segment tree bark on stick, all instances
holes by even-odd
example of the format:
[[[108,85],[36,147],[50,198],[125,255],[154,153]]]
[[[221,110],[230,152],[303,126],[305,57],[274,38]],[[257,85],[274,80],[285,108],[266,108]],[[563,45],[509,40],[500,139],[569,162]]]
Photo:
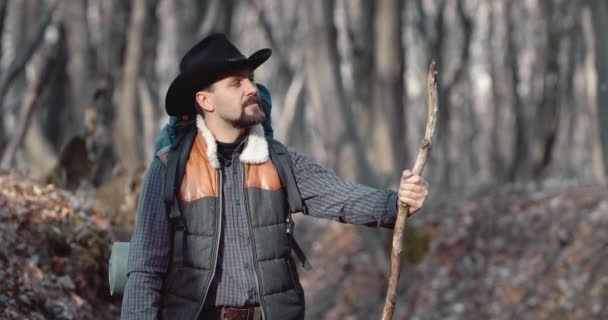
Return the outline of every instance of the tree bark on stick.
[[[382,316],[381,320],[391,320],[397,300],[396,291],[397,284],[399,279],[403,236],[407,218],[410,214],[410,206],[399,205],[397,218],[394,230],[393,237],[391,259],[391,269],[389,279],[387,292]],[[438,111],[437,74],[435,61],[433,61],[429,68],[427,87],[428,91],[427,104],[427,118],[425,136],[421,144],[419,152],[412,171],[413,175],[421,175],[432,147],[432,139],[434,135],[436,122],[436,118]]]

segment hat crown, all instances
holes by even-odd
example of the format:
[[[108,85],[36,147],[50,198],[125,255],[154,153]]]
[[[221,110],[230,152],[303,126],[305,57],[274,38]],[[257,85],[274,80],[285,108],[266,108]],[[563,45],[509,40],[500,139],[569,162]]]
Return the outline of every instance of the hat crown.
[[[202,65],[216,62],[245,60],[247,59],[227,38],[224,34],[218,33],[217,34],[213,34],[203,39],[193,47],[185,54],[180,63],[180,72],[186,72],[197,69]]]

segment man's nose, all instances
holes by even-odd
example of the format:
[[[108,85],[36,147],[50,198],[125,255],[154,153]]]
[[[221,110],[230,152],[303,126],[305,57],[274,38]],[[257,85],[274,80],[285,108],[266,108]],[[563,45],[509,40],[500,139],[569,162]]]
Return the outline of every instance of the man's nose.
[[[257,92],[257,88],[253,82],[249,79],[245,79],[243,83],[246,95],[250,95],[258,93]]]

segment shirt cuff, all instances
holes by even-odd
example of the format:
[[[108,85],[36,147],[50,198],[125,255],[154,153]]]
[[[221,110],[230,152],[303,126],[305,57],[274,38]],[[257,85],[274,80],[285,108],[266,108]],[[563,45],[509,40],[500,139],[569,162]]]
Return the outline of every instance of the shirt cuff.
[[[396,221],[398,209],[397,208],[397,204],[398,194],[396,191],[392,191],[388,194],[384,209],[385,214],[381,217],[379,226],[392,229],[394,226]]]

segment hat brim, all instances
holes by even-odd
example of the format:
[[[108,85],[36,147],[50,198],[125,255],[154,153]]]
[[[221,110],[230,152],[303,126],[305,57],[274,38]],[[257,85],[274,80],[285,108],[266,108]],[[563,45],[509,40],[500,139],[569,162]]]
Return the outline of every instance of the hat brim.
[[[252,54],[249,58],[236,60],[227,60],[220,63],[213,63],[195,70],[190,70],[181,73],[173,80],[168,89],[165,99],[165,107],[166,113],[170,116],[178,116],[195,114],[196,110],[194,104],[194,93],[206,87],[216,81],[222,76],[230,72],[246,67],[254,70],[267,60],[272,54],[272,50],[267,48],[259,50]]]

